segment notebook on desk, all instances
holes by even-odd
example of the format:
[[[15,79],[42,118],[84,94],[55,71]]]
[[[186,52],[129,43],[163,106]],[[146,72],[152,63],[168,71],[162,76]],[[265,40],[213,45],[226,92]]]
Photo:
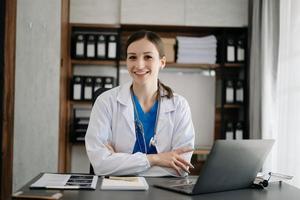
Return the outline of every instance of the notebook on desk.
[[[250,187],[254,180],[257,174],[261,169],[264,162],[273,145],[274,140],[217,140],[214,144],[210,153],[199,175],[196,179],[190,179],[190,178],[170,180],[154,185],[154,186],[165,189],[183,193],[192,195],[197,194],[216,192],[239,189]]]

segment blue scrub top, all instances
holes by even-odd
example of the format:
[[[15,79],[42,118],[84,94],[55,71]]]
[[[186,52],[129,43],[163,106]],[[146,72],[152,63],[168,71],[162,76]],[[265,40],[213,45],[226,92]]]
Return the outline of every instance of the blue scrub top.
[[[142,124],[144,131],[145,139],[145,143],[143,136],[139,127],[138,128],[136,123],[135,127],[136,135],[136,141],[134,146],[133,153],[139,152],[150,154],[156,154],[157,152],[155,146],[151,145],[149,146],[151,138],[154,137],[155,126],[157,114],[158,105],[158,101],[156,101],[154,105],[152,107],[149,112],[145,113],[144,112],[139,102],[137,97],[133,94],[133,99],[135,103],[138,115],[138,119],[139,119]],[[146,144],[147,151],[145,152],[145,146]],[[136,122],[137,116],[134,116]]]

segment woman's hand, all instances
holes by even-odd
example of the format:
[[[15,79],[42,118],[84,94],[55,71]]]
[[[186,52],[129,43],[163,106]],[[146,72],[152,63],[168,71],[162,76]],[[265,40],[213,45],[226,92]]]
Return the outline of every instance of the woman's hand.
[[[189,167],[194,168],[192,164],[191,164],[185,160],[184,159],[181,154],[187,153],[193,151],[193,149],[184,147],[168,152],[166,152],[155,154],[148,154],[147,157],[151,166],[155,166],[155,165],[159,166],[172,168],[176,171],[179,176],[181,175],[180,170],[182,170],[188,173],[190,173],[189,171]]]

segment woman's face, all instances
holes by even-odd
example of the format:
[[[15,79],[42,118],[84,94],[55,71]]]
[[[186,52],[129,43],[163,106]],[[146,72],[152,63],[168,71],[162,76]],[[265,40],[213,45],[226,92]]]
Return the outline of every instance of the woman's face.
[[[127,67],[130,74],[135,84],[143,85],[148,84],[157,84],[159,70],[165,66],[166,61],[165,57],[161,58],[159,57],[159,53],[155,45],[145,38],[143,38],[132,43],[128,46],[127,51]]]

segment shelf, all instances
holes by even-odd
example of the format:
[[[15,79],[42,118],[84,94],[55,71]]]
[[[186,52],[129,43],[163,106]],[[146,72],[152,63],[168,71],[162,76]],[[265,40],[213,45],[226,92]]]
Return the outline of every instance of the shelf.
[[[196,155],[208,155],[210,153],[210,149],[197,149],[193,151],[193,154]]]
[[[229,68],[241,68],[245,66],[245,63],[226,63],[225,62],[224,67]]]
[[[70,26],[73,27],[91,28],[98,28],[113,29],[119,29],[120,27],[120,25],[116,24],[100,24],[84,23],[70,23]]]
[[[75,141],[71,141],[72,145],[76,145],[80,146],[85,145],[85,140],[77,140]]]
[[[178,35],[178,33],[188,35],[194,35],[192,36],[199,35],[197,36],[212,34],[219,34],[223,31],[238,31],[236,30],[246,29],[246,27],[240,28],[242,27],[228,27],[204,26],[198,27],[200,26],[187,26],[167,25],[159,25],[153,24],[149,25],[141,24],[121,24],[121,28],[124,33],[124,31],[131,32],[143,29],[150,30],[156,32],[158,32],[160,35],[165,34],[174,35]]]
[[[182,63],[167,63],[166,66],[168,68],[189,68],[206,69],[215,69],[220,68],[220,64],[196,64],[192,63],[194,64]],[[127,65],[126,64],[126,61],[120,61],[120,65],[123,66]]]
[[[70,100],[71,105],[74,105],[72,106],[77,105],[82,105],[91,106],[92,105],[92,101],[82,101],[84,100],[81,101],[77,100],[79,101],[75,100]]]
[[[237,109],[243,107],[243,105],[241,104],[224,104],[223,108],[228,109]],[[223,107],[221,105],[217,105],[216,108],[216,109],[220,109]]]
[[[86,65],[116,65],[117,61],[113,60],[99,60],[83,59],[82,60],[76,59],[72,59],[71,62],[71,64]]]
[[[241,108],[242,106],[242,104],[226,104],[225,103],[224,108],[230,108],[228,109],[235,108]]]
[[[216,69],[220,67],[220,65],[218,64],[195,64],[179,63],[168,63],[167,62],[166,67],[171,68],[193,68],[208,69]]]
[[[228,109],[237,109],[243,107],[243,105],[241,104],[224,104],[223,108]],[[216,109],[220,109],[223,107],[221,105],[217,105],[216,108]]]

